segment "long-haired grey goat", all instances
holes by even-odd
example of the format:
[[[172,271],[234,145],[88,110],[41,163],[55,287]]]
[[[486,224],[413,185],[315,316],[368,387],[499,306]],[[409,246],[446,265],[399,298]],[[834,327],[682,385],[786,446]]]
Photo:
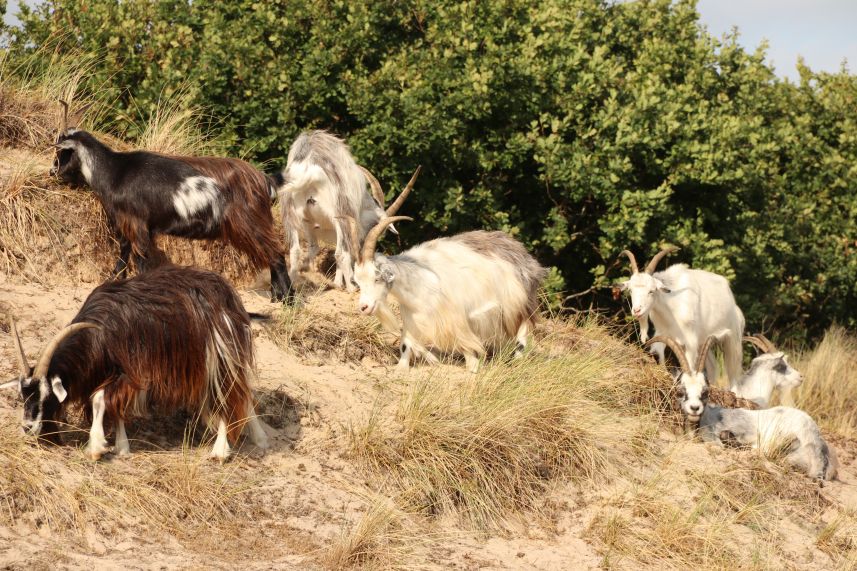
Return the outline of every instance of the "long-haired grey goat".
[[[63,102],[65,112],[62,126],[55,146],[57,150],[52,172],[69,184],[90,187],[102,203],[110,224],[119,237],[121,253],[113,272],[118,277],[127,268],[132,255],[139,272],[147,271],[162,255],[154,242],[158,233],[194,239],[222,240],[244,253],[256,268],[269,266],[271,275],[272,300],[283,300],[289,298],[291,287],[280,240],[274,228],[271,210],[272,181],[248,163],[233,158],[170,156],[144,151],[116,152],[89,133],[68,127],[68,105]]]
[[[368,231],[389,214],[384,209],[384,195],[379,182],[369,171],[357,164],[344,141],[325,131],[317,130],[300,134],[290,148],[286,167],[277,180],[280,184],[278,189],[284,226],[287,230],[290,254],[290,276],[293,282],[299,281],[299,269],[305,269],[317,255],[319,240],[335,245],[336,272],[333,284],[353,292],[353,265],[359,248]],[[357,241],[352,245],[349,219],[357,220]],[[307,241],[308,251],[304,259],[300,241]],[[372,188],[372,196],[367,191],[367,184]]]
[[[412,220],[408,217],[394,216],[413,187],[414,177],[387,211],[388,217],[381,220],[367,234],[355,270],[355,278],[360,288],[359,309],[366,315],[376,314],[386,328],[396,333],[400,328],[386,300],[389,293],[398,300],[402,319],[400,368],[408,369],[412,357],[422,357],[433,363],[438,361],[430,350],[462,354],[469,369],[475,372],[487,349],[496,349],[516,338],[520,352],[525,348],[539,306],[538,291],[547,271],[518,242],[503,232],[474,231],[428,241],[397,255],[387,256],[375,253],[377,241],[386,227],[397,220]]]

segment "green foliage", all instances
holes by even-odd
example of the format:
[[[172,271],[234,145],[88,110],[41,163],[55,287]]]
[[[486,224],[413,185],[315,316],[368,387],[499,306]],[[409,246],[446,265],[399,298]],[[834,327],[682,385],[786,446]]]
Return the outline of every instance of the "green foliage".
[[[832,321],[857,326],[855,211],[857,207],[857,78],[846,73],[816,74],[802,66],[799,85],[778,80],[764,61],[764,46],[749,54],[730,36],[717,40],[701,29],[693,0],[649,0],[615,3],[604,0],[350,2],[343,0],[232,1],[184,0],[137,1],[48,0],[34,9],[21,6],[22,30],[6,32],[13,55],[53,42],[100,58],[89,87],[108,90],[118,109],[113,126],[135,105],[151,114],[161,100],[186,89],[193,102],[216,116],[219,134],[234,154],[281,166],[290,143],[302,128],[327,128],[347,137],[357,157],[385,182],[390,197],[419,163],[425,170],[406,213],[420,212],[420,222],[405,229],[407,243],[472,228],[502,228],[524,241],[545,265],[555,266],[550,288],[599,292],[573,298],[577,304],[616,308],[608,288],[628,272],[615,256],[627,246],[646,258],[665,242],[683,247],[672,259],[729,276],[751,329],[772,328],[816,336]],[[122,135],[136,136],[133,124]]]

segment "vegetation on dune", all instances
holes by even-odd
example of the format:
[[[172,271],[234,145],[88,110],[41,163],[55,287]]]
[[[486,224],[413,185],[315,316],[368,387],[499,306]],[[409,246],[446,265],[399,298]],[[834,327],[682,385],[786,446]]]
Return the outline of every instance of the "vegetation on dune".
[[[684,248],[673,259],[728,275],[753,330],[777,330],[796,338],[818,338],[831,323],[857,324],[854,194],[856,178],[857,79],[848,73],[814,73],[802,66],[798,84],[779,81],[764,60],[764,46],[751,53],[738,46],[736,35],[713,39],[700,24],[694,1],[544,0],[532,3],[455,1],[404,3],[363,3],[292,0],[285,2],[90,2],[82,0],[49,0],[21,10],[22,29],[5,30],[8,58],[27,58],[34,46],[54,46],[60,54],[72,50],[93,59],[84,85],[116,108],[100,117],[99,126],[132,141],[141,137],[147,123],[124,118],[156,115],[159,103],[184,94],[218,121],[214,128],[229,153],[282,166],[289,145],[300,129],[322,126],[347,137],[359,159],[379,175],[389,192],[421,163],[426,171],[408,208],[420,214],[420,222],[403,228],[408,243],[471,228],[502,228],[521,238],[545,265],[555,266],[551,287],[585,294],[566,303],[615,309],[605,287],[625,273],[615,256],[626,246],[648,256],[664,241]]]

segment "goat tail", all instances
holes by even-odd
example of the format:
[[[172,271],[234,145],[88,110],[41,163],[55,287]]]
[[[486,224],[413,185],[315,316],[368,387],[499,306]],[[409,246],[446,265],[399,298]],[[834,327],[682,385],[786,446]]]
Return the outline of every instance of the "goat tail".
[[[247,411],[252,409],[251,379],[255,376],[255,368],[253,356],[252,337],[248,326],[237,324],[225,311],[221,320],[213,320],[207,351],[207,399],[211,415],[218,416],[224,419],[228,426],[228,439],[234,444],[237,440],[247,420]]]

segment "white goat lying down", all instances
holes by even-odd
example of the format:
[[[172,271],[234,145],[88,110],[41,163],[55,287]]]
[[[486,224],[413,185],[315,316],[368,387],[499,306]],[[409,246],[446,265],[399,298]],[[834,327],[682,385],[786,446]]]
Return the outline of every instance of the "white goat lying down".
[[[472,231],[426,242],[397,255],[387,256],[375,253],[377,240],[387,226],[397,220],[412,220],[407,217],[393,216],[412,189],[409,184],[388,210],[389,218],[383,219],[367,234],[360,258],[355,266],[355,278],[360,288],[359,308],[366,315],[376,314],[383,325],[394,333],[400,330],[395,316],[387,304],[389,293],[398,300],[402,318],[399,368],[408,370],[412,358],[424,358],[431,363],[439,361],[430,350],[463,355],[470,370],[475,372],[488,349],[495,350],[517,338],[518,354],[526,348],[528,335],[534,322],[539,303],[538,292],[546,272],[521,244],[503,232]]]
[[[760,349],[760,354],[754,358],[748,371],[740,378],[733,382],[731,389],[736,396],[753,401],[761,408],[765,408],[769,406],[772,394],[775,389],[779,390],[781,403],[787,406],[795,406],[791,392],[802,383],[802,375],[789,364],[784,353],[778,351],[772,343],[763,335],[743,337]]]
[[[686,264],[675,264],[660,272],[654,271],[662,258],[678,248],[666,248],[657,253],[646,266],[643,272],[639,271],[634,255],[626,250],[621,253],[628,257],[632,271],[632,277],[621,284],[622,289],[630,291],[633,316],[639,321],[641,342],[647,341],[649,318],[654,325],[656,334],[671,337],[683,345],[687,362],[693,361],[697,358],[699,346],[711,335],[716,335],[718,344],[723,352],[726,372],[731,384],[741,375],[742,346],[741,342],[744,328],[744,317],[736,303],[728,282],[724,277],[710,272],[688,268]],[[706,356],[705,369],[709,379],[715,379],[717,371],[716,360],[711,356]],[[654,346],[655,350],[663,363],[662,346]]]
[[[686,420],[692,423],[699,421],[707,402],[710,390],[708,381],[703,370],[704,365],[711,345],[716,339],[716,335],[711,335],[705,340],[696,357],[695,367],[691,367],[685,350],[682,344],[669,336],[657,336],[649,339],[643,347],[648,348],[659,343],[669,348],[679,362],[680,369],[673,375],[678,385],[677,396],[679,400],[681,410]]]
[[[756,410],[722,408],[715,405],[707,405],[700,420],[699,433],[704,441],[717,443],[722,446],[745,446],[760,450],[767,457],[777,457],[781,455],[789,465],[806,473],[811,477],[820,480],[831,480],[837,478],[838,462],[835,452],[824,440],[817,425],[809,415],[798,409],[780,406],[768,409]]]
[[[281,197],[281,206],[284,226],[287,230],[290,252],[290,277],[294,283],[300,279],[299,270],[306,269],[317,254],[319,240],[335,245],[336,273],[333,284],[352,292],[353,262],[360,244],[368,230],[387,215],[384,210],[384,195],[378,180],[365,169],[357,164],[344,141],[324,131],[303,132],[291,146],[286,167],[279,179],[280,187],[277,194]],[[358,221],[358,240],[352,245],[348,218]],[[307,257],[302,259],[301,239],[308,243]],[[367,192],[367,182],[372,190],[372,197]]]

